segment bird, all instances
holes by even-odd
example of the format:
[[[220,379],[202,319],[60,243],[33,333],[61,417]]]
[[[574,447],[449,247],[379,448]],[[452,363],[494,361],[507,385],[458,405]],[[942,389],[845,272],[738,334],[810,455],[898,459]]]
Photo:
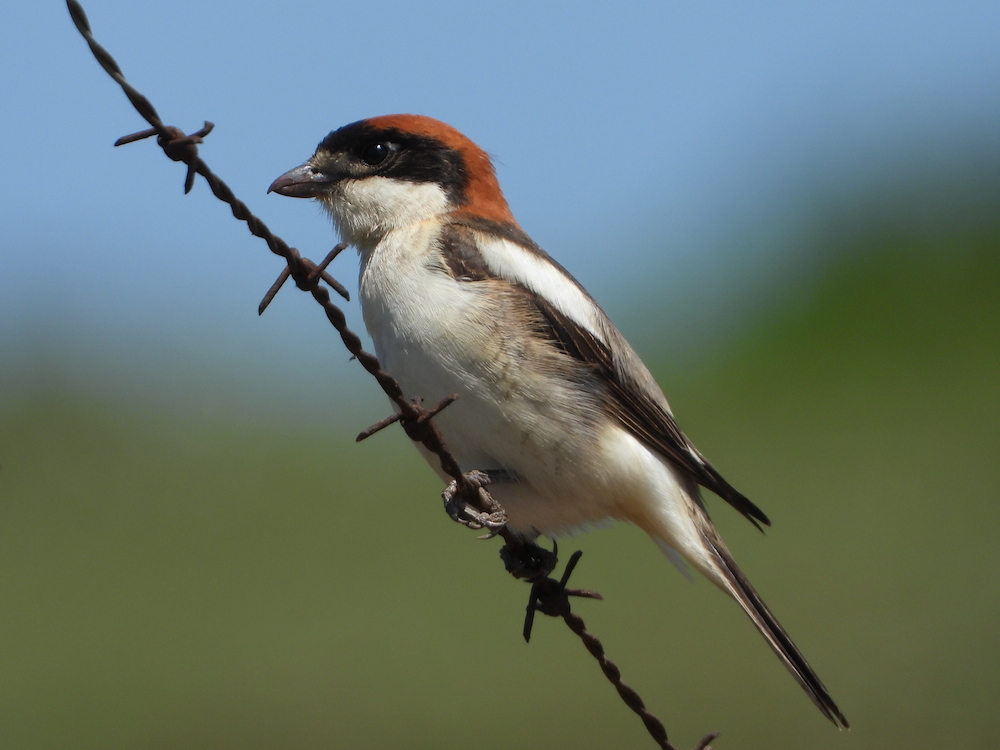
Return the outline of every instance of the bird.
[[[462,471],[489,477],[491,493],[505,510],[508,528],[525,539],[566,534],[612,521],[628,522],[642,529],[676,564],[686,562],[734,599],[823,715],[840,728],[850,727],[831,695],[743,573],[709,518],[701,493],[703,487],[722,498],[757,527],[770,524],[767,515],[723,478],[679,428],[662,390],[634,350],[583,286],[530,238],[513,217],[488,154],[454,127],[425,115],[399,114],[363,119],[329,132],[306,162],[275,179],[267,192],[319,201],[343,239],[360,254],[359,296],[364,320],[380,363],[408,395],[432,404],[453,393],[458,399],[433,419]],[[422,450],[434,469],[442,473],[433,456]]]

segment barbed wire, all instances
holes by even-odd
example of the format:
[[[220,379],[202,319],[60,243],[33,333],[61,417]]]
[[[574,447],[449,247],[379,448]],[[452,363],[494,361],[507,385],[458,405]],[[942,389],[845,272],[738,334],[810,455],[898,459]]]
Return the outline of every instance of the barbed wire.
[[[348,327],[343,311],[333,303],[325,284],[349,301],[349,292],[325,270],[347,244],[337,244],[318,265],[303,256],[268,228],[200,158],[197,147],[215,127],[210,121],[191,135],[163,123],[152,103],[127,81],[114,57],[94,38],[85,12],[78,0],[65,0],[72,20],[100,65],[118,83],[138,113],[150,124],[151,128],[118,138],[115,147],[154,137],[169,159],[187,164],[184,193],[191,191],[197,174],[204,178],[215,196],[230,206],[234,218],[245,222],[250,232],[266,242],[270,251],[284,259],[286,265],[262,299],[257,311],[262,314],[289,278],[319,304],[351,354],[374,378],[399,410],[357,435],[359,442],[398,421],[410,439],[419,443],[438,457],[443,471],[453,480],[442,494],[450,517],[471,528],[489,530],[483,538],[502,537],[505,543],[499,552],[509,574],[532,584],[523,632],[526,641],[530,640],[535,612],[562,618],[594,657],[626,705],[641,718],[650,735],[662,750],[675,750],[662,723],[647,708],[637,692],[622,680],[620,670],[606,655],[600,640],[586,630],[583,619],[571,611],[570,597],[602,599],[597,592],[568,588],[567,583],[582,554],[579,550],[572,555],[559,581],[550,577],[558,562],[557,545],[550,551],[524,540],[507,527],[505,512],[489,492],[480,472],[463,473],[432,419],[458,398],[454,394],[428,409],[419,398],[407,398],[398,383],[363,346],[360,337]],[[711,750],[709,743],[719,735],[713,732],[705,736],[693,750]]]

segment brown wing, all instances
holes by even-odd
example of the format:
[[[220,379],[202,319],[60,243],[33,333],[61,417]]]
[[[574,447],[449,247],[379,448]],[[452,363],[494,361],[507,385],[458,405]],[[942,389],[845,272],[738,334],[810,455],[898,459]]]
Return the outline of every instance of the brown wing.
[[[521,285],[507,280],[523,291],[536,307],[547,325],[535,333],[547,338],[569,355],[587,365],[606,387],[605,409],[637,437],[690,475],[700,484],[721,497],[760,529],[759,522],[770,526],[768,518],[761,510],[729,484],[701,455],[681,431],[672,416],[659,399],[655,383],[643,384],[629,378],[606,344],[542,297]],[[439,240],[443,270],[457,279],[470,282],[502,278],[485,261],[469,231],[479,231],[513,242],[532,254],[542,257],[564,273],[568,282],[575,284],[586,294],[571,275],[536,245],[517,227],[464,219],[446,226]],[[620,346],[628,348],[623,339]]]
[[[546,301],[535,295],[536,304],[549,325],[551,338],[569,355],[588,364],[603,380],[607,388],[606,409],[633,434],[696,479],[698,483],[721,497],[760,529],[759,522],[770,526],[770,520],[759,508],[731,486],[702,456],[681,431],[673,417],[654,395],[638,383],[629,380],[617,364],[608,346]]]

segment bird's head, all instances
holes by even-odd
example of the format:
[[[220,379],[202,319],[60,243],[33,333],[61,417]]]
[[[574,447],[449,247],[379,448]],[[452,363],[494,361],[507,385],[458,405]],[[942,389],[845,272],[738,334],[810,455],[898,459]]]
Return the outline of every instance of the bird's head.
[[[515,224],[487,154],[466,136],[447,124],[425,116],[406,114],[376,117],[352,123],[330,133],[305,164],[282,175],[271,184],[269,191],[292,197],[316,198],[328,210],[344,240],[361,248],[374,245],[391,230],[449,214],[462,214],[500,224]]]

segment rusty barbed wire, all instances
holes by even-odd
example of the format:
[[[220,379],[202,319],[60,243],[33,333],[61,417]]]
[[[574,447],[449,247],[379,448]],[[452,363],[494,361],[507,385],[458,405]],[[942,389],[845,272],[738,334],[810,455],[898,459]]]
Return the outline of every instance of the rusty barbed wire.
[[[356,438],[359,442],[398,421],[410,439],[421,444],[438,457],[443,471],[454,480],[444,494],[453,491],[464,501],[466,518],[452,517],[470,527],[490,529],[485,539],[499,534],[506,542],[500,553],[508,573],[531,584],[523,634],[529,641],[535,612],[562,618],[594,657],[626,705],[639,715],[651,736],[663,750],[677,750],[668,741],[665,727],[647,708],[637,692],[621,680],[620,670],[606,655],[600,640],[586,630],[583,619],[571,611],[568,597],[603,598],[595,592],[566,587],[582,552],[573,553],[559,581],[548,576],[557,565],[557,546],[551,552],[521,538],[506,527],[504,510],[491,496],[484,484],[471,478],[476,472],[463,473],[454,456],[449,452],[432,418],[454,402],[458,396],[449,396],[428,410],[419,399],[407,399],[398,382],[382,368],[376,356],[364,350],[360,337],[348,327],[343,311],[334,303],[322,281],[348,301],[350,293],[325,269],[348,245],[340,243],[318,264],[304,257],[268,228],[199,157],[198,147],[215,126],[210,121],[191,135],[163,123],[151,102],[127,81],[114,57],[94,38],[85,12],[78,0],[65,0],[72,20],[100,65],[117,82],[137,111],[152,127],[117,139],[115,147],[154,137],[169,159],[187,164],[184,188],[185,195],[192,190],[196,174],[203,177],[216,197],[230,206],[233,216],[246,224],[251,234],[265,241],[271,251],[287,263],[260,303],[257,311],[262,314],[289,277],[299,289],[310,293],[355,359],[372,375],[389,398],[397,405],[398,411],[361,432]],[[693,750],[712,750],[709,744],[718,734],[712,733],[705,736]]]
[[[567,588],[567,583],[583,552],[577,551],[572,554],[559,581],[547,578],[533,582],[524,628],[524,638],[529,640],[535,610],[554,617],[562,617],[566,624],[581,640],[586,648],[597,661],[608,680],[613,684],[625,704],[640,717],[650,735],[663,750],[675,750],[668,740],[666,729],[660,720],[648,710],[638,693],[621,679],[620,669],[607,657],[601,641],[586,629],[584,621],[578,614],[572,612],[569,602],[571,596],[596,599],[602,599],[601,595],[592,591]],[[719,733],[710,733],[701,740],[694,750],[711,750],[709,743],[717,737]]]

